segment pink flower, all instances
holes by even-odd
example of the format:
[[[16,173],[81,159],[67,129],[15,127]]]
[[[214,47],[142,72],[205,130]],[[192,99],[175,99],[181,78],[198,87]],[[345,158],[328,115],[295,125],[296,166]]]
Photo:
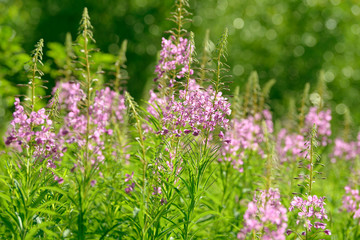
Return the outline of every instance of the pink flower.
[[[160,118],[160,114],[161,112],[163,117],[161,118],[162,129],[156,133],[163,135],[171,134],[177,137],[179,137],[192,132],[193,136],[198,136],[202,132],[213,132],[217,127],[227,129],[229,120],[226,118],[231,114],[230,105],[227,98],[223,97],[219,92],[215,98],[215,91],[210,87],[206,90],[200,88],[193,79],[190,79],[186,95],[184,90],[180,90],[179,99],[175,98],[175,96],[167,97],[160,97],[151,90],[150,95],[149,104],[147,108],[148,112],[156,118]]]
[[[96,92],[93,104],[92,104],[89,109],[91,130],[90,130],[88,146],[92,153],[91,163],[103,162],[105,158],[102,152],[105,145],[105,135],[113,135],[113,130],[109,128],[111,122],[123,122],[126,109],[124,96],[123,96],[107,87]],[[58,136],[62,145],[66,143],[70,144],[75,143],[79,146],[82,147],[87,143],[85,138],[87,129],[87,119],[86,114],[80,111],[81,102],[85,99],[85,95],[81,88],[79,83],[69,83],[63,82],[58,84],[54,90],[59,89],[59,104],[67,113],[64,119],[64,125],[60,130]]]
[[[54,180],[58,182],[60,184],[62,184],[64,181],[65,180],[55,175],[54,178]]]
[[[134,191],[135,185],[135,183],[130,184],[132,185],[127,185],[127,188],[125,188],[125,192],[130,195],[130,193]]]
[[[223,139],[226,139],[220,151],[221,157],[219,161],[231,162],[234,168],[242,172],[243,159],[246,157],[245,152],[251,151],[263,155],[263,151],[261,145],[264,141],[264,131],[261,126],[261,119],[264,117],[268,131],[272,131],[272,119],[270,115],[267,110],[263,112],[263,115],[257,114],[257,120],[254,116],[249,116],[246,118],[238,120],[239,119],[233,119],[230,125],[230,129],[224,135]]]
[[[161,187],[155,187],[154,185],[153,190],[154,190],[152,194],[153,195],[158,195],[162,194]]]
[[[133,171],[131,175],[127,174],[126,175],[125,182],[127,182],[132,181],[134,174],[134,173]]]
[[[38,161],[48,160],[48,167],[55,168],[57,167],[52,160],[60,160],[60,158],[64,149],[59,142],[52,126],[53,123],[50,119],[44,108],[37,111],[34,111],[29,114],[26,113],[18,98],[16,98],[14,103],[15,107],[15,111],[13,114],[13,119],[10,123],[10,127],[7,133],[7,137],[5,141],[5,145],[13,147],[20,152],[21,152],[27,149],[32,145],[34,150],[33,155]]]
[[[297,211],[299,217],[295,223],[299,225],[302,222],[304,222],[304,227],[309,231],[313,231],[312,228],[316,229],[325,229],[327,224],[321,221],[329,219],[324,208],[325,202],[324,203],[325,198],[320,196],[320,198],[315,195],[311,196],[307,196],[307,200],[297,196],[294,197],[290,204],[289,211]]]
[[[94,187],[97,181],[96,180],[92,180],[90,183],[92,187]]]
[[[172,71],[177,70],[176,79],[183,78],[189,70],[189,66],[190,62],[189,58],[193,51],[193,47],[190,43],[188,39],[180,37],[178,44],[175,44],[175,37],[171,36],[169,40],[162,38],[162,49],[160,53],[160,59],[158,64],[156,67],[155,71],[158,75],[155,80],[163,78],[166,73],[170,73]],[[193,74],[193,70],[191,68],[189,74],[191,75]],[[173,81],[170,81],[170,84],[173,84]]]
[[[278,190],[270,189],[268,192],[260,191],[260,195],[254,195],[254,200],[249,203],[246,211],[244,215],[244,228],[238,233],[237,238],[240,239],[246,239],[247,234],[253,231],[259,232],[263,231],[262,239],[274,239],[285,240],[285,234],[290,230],[286,230],[287,225],[287,221],[286,208],[283,207],[280,202],[280,195]]]
[[[359,192],[357,189],[353,189],[349,187],[351,186],[346,186],[345,189],[345,195],[343,196],[342,203],[343,204],[342,209],[346,210],[347,212],[352,213],[354,214],[353,218],[360,218],[360,197]]]
[[[323,111],[318,111],[317,107],[311,107],[308,114],[306,115],[305,120],[305,126],[303,130],[301,131],[306,132],[308,132],[313,126],[315,124],[317,128],[317,133],[320,140],[320,145],[325,146],[330,143],[329,137],[331,136],[331,126],[330,122],[332,118],[331,115],[331,110],[328,109]]]

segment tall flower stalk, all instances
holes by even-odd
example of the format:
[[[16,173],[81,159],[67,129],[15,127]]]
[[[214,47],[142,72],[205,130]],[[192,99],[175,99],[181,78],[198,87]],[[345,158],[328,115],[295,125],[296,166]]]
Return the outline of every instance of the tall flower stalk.
[[[266,154],[264,190],[261,190],[259,194],[254,194],[254,198],[248,205],[248,207],[244,215],[244,228],[237,234],[238,239],[246,239],[247,236],[252,236],[253,238],[266,239],[285,239],[286,228],[288,219],[286,214],[287,212],[285,207],[281,203],[279,190],[273,188],[273,172],[276,167],[274,159],[274,148],[270,142],[270,138],[267,126],[264,121],[262,125],[264,133]]]
[[[84,8],[79,30],[83,41],[81,51],[84,55],[80,58],[85,61],[80,65],[84,66],[85,73],[83,75],[84,79],[85,91],[86,96],[85,103],[86,119],[87,119],[86,123],[85,146],[85,156],[83,164],[85,168],[85,180],[86,177],[89,159],[89,137],[91,125],[90,120],[90,108],[92,101],[92,95],[93,87],[92,89],[93,80],[91,76],[90,57],[89,45],[90,41],[96,42],[93,38],[92,28],[93,28],[90,22],[90,17],[89,17],[87,8]]]
[[[4,165],[4,171],[0,174],[1,188],[0,198],[2,209],[0,212],[0,219],[11,231],[11,238],[18,239],[33,239],[35,236],[44,238],[57,235],[53,231],[48,228],[50,224],[55,224],[51,215],[55,215],[59,203],[54,200],[50,206],[47,201],[53,197],[55,199],[58,194],[50,194],[48,190],[48,186],[53,186],[58,183],[62,183],[63,179],[54,174],[54,170],[57,166],[56,161],[60,160],[62,148],[60,149],[54,132],[53,113],[48,109],[42,108],[38,110],[36,105],[43,96],[38,96],[36,91],[39,87],[46,88],[42,85],[41,78],[43,74],[39,67],[42,63],[43,49],[43,40],[41,39],[36,45],[31,58],[30,78],[28,84],[24,85],[29,89],[29,96],[25,99],[30,104],[22,103],[19,98],[15,98],[15,111],[9,129],[5,143],[9,148],[7,154],[1,154],[1,160]],[[7,192],[8,196],[3,194],[3,190]]]
[[[77,232],[77,238],[80,240],[86,239],[86,229],[85,225],[86,220],[85,216],[88,210],[89,206],[87,203],[88,197],[89,199],[88,193],[90,185],[90,178],[93,173],[92,168],[90,164],[90,152],[89,145],[91,126],[91,106],[93,101],[92,96],[94,79],[92,79],[91,70],[90,53],[89,44],[95,41],[93,37],[92,28],[87,8],[84,9],[80,23],[78,42],[81,47],[80,53],[81,53],[79,64],[83,67],[82,72],[83,82],[81,82],[84,90],[85,95],[84,102],[85,100],[85,105],[84,109],[86,117],[85,119],[86,127],[85,133],[83,137],[85,142],[84,147],[84,156],[81,157],[82,161],[81,163],[83,170],[83,175],[80,179],[76,179],[78,190],[77,204],[78,210],[78,216],[77,223],[78,227]]]
[[[320,197],[320,198],[313,194],[313,184],[315,183],[315,179],[318,179],[317,175],[322,174],[319,172],[315,172],[314,168],[318,165],[319,157],[315,149],[318,145],[316,138],[316,127],[315,123],[309,134],[309,139],[306,145],[307,154],[303,162],[300,162],[301,166],[309,173],[304,175],[300,175],[299,178],[304,180],[304,185],[299,185],[305,187],[306,193],[303,197],[299,196],[294,197],[290,204],[289,211],[293,211],[297,213],[297,218],[296,225],[303,224],[304,229],[300,232],[288,229],[287,234],[295,233],[301,239],[307,240],[314,239],[318,239],[323,233],[326,235],[331,235],[331,231],[326,228],[327,224],[324,222],[329,220],[325,208],[325,197]]]

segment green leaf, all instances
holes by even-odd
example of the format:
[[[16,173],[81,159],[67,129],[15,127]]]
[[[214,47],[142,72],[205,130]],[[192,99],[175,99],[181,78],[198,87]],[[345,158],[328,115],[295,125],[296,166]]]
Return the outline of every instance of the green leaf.
[[[11,200],[11,198],[5,194],[0,192],[0,198],[4,199],[6,201],[10,202]]]
[[[40,224],[39,224],[34,227],[32,227],[30,231],[28,233],[25,238],[25,240],[33,240],[35,235],[37,234],[39,230],[41,230],[45,232],[47,236],[48,237],[52,236],[54,237],[58,237],[58,235],[52,231],[47,228],[47,227],[51,226],[55,226],[57,224],[54,222],[44,222]]]

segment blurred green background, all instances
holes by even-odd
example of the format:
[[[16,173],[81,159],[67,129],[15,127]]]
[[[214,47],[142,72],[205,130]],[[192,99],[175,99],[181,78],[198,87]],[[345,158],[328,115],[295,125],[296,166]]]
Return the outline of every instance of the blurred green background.
[[[190,9],[193,22],[186,27],[195,33],[195,40],[199,53],[206,29],[210,29],[210,38],[215,44],[225,27],[229,28],[228,63],[231,68],[234,85],[240,85],[241,90],[252,70],[258,71],[261,84],[274,77],[277,81],[271,93],[271,104],[276,116],[280,117],[286,113],[290,97],[300,103],[300,96],[306,82],[310,82],[312,91],[315,89],[320,70],[324,70],[324,74],[328,87],[328,104],[333,110],[334,122],[339,124],[345,111],[345,105],[349,107],[355,123],[360,120],[358,105],[360,93],[360,45],[358,41],[360,33],[360,6],[358,1],[352,0],[190,0]],[[158,52],[161,46],[161,38],[172,25],[167,19],[172,11],[173,0],[93,0],[89,1],[73,0],[0,0],[0,118],[2,132],[11,116],[13,96],[20,93],[16,84],[27,82],[25,68],[34,45],[40,38],[44,38],[46,46],[44,59],[45,65],[45,79],[49,80],[49,87],[53,86],[56,78],[46,69],[56,63],[56,54],[49,52],[49,43],[54,42],[64,43],[66,33],[70,32],[75,40],[83,8],[88,7],[94,29],[94,36],[101,51],[105,53],[117,54],[122,40],[128,39],[128,71],[130,78],[127,89],[138,101],[143,94],[145,84],[152,81]]]

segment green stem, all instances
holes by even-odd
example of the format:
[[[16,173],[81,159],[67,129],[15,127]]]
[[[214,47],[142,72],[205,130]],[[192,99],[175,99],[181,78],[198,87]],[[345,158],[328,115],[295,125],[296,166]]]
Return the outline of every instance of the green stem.
[[[138,133],[141,150],[142,158],[140,159],[143,165],[143,174],[142,178],[143,182],[142,191],[142,210],[144,213],[144,226],[142,232],[142,239],[146,239],[147,220],[145,212],[147,208],[146,195],[147,182],[146,181],[146,175],[147,167],[146,152],[143,133],[142,132],[141,122],[140,117],[137,112],[135,106],[131,97],[128,92],[125,92],[126,99],[127,99],[129,104],[129,108],[131,109],[134,114],[134,117],[136,122],[136,126]]]
[[[85,156],[84,167],[85,169],[84,174],[86,180],[87,169],[87,165],[89,160],[89,146],[88,148],[89,143],[90,123],[90,114],[91,86],[91,77],[88,50],[87,42],[88,42],[87,34],[87,30],[85,28],[83,33],[84,37],[84,52],[85,56],[86,74],[86,92],[87,96],[86,103],[86,117],[87,121],[86,126],[86,133],[85,137],[86,137]]]
[[[311,136],[310,141],[310,165],[309,182],[310,180],[309,185],[309,189],[308,193],[310,197],[311,195],[313,179],[313,145],[314,143],[313,136]]]
[[[178,13],[177,20],[178,18],[177,34],[177,46],[179,43],[181,35],[182,21],[183,16],[182,15],[182,11],[183,7],[182,4],[182,0],[179,0],[179,4],[176,6],[178,10],[177,13]]]

